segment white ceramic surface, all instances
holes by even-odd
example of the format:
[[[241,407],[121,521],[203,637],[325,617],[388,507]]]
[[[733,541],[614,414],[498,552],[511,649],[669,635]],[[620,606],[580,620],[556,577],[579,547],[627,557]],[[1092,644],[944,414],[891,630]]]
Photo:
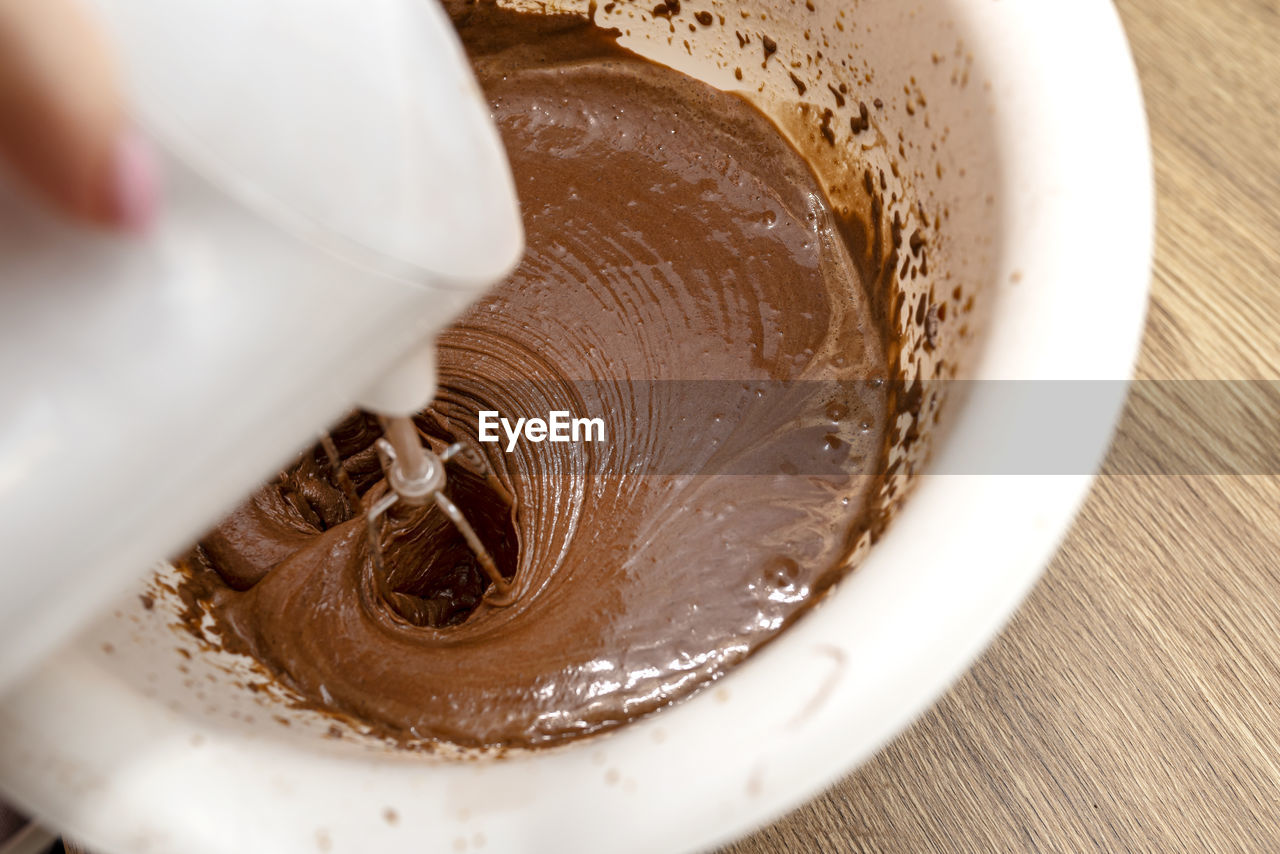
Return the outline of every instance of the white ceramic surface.
[[[399,755],[357,737],[325,739],[326,721],[289,711],[270,697],[231,687],[253,676],[246,662],[226,656],[180,657],[178,636],[133,598],[0,703],[0,789],[38,816],[79,836],[106,853],[373,852],[391,845],[426,851],[642,851],[702,849],[745,832],[805,800],[868,757],[935,699],[984,647],[1034,582],[1068,525],[1091,480],[1084,473],[1070,476],[927,476],[865,564],[804,619],[713,688],[616,733],[536,755],[467,762]],[[928,3],[864,0],[823,19],[856,38],[886,100],[902,98],[904,79],[915,76],[929,96],[934,131],[950,134],[947,176],[930,189],[951,198],[953,231],[977,254],[950,262],[981,282],[991,312],[968,377],[1011,379],[1124,379],[1131,369],[1143,324],[1153,220],[1149,152],[1139,88],[1118,19],[1108,0],[1050,4],[1032,0],[938,0]],[[971,400],[951,413],[952,427],[936,453],[947,468],[1006,431]],[[804,6],[761,3],[793,19]],[[1115,409],[1093,414],[1100,428],[1113,424]],[[706,76],[721,82],[729,69],[708,66]],[[1106,430],[1100,429],[1093,459],[1102,459]],[[947,87],[960,73],[971,78],[968,87]]]

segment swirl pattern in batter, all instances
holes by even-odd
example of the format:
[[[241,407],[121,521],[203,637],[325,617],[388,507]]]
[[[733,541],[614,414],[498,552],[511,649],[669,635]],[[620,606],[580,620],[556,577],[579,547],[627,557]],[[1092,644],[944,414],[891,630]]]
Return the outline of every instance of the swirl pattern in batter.
[[[854,564],[865,538],[886,448],[884,324],[873,315],[864,282],[810,170],[769,121],[744,100],[630,55],[584,20],[527,18],[475,7],[459,22],[508,149],[523,208],[529,249],[520,269],[439,338],[441,397],[418,425],[442,442],[461,439],[487,455],[497,480],[451,465],[450,493],[479,530],[519,593],[516,605],[497,608],[481,601],[487,583],[457,533],[434,511],[396,509],[383,534],[388,573],[379,578],[370,559],[362,512],[384,489],[371,446],[379,433],[372,417],[356,414],[332,434],[360,501],[343,494],[320,451],[310,453],[208,535],[188,559],[194,591],[214,616],[223,645],[255,657],[309,703],[352,718],[405,744],[542,746],[616,727],[697,691],[779,634]],[[512,451],[475,441],[480,409],[527,417],[558,410],[604,418],[606,442],[517,444]]]

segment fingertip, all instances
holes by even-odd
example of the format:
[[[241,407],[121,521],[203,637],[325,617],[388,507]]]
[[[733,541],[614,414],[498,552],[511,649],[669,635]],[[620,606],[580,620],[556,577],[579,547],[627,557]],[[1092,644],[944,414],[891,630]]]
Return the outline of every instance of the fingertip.
[[[155,152],[148,140],[132,127],[127,127],[116,138],[109,161],[104,209],[108,226],[130,234],[143,234],[152,226],[158,213],[160,198],[160,170]]]

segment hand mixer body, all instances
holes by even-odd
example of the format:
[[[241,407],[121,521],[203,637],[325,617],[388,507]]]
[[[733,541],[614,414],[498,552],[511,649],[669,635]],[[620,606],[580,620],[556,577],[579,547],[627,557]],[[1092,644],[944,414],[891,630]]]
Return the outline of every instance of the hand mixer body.
[[[144,239],[122,241],[77,231],[53,220],[7,189],[0,194],[0,386],[4,396],[0,431],[0,688],[162,559],[183,548],[351,406],[363,402],[394,415],[426,406],[434,390],[430,345],[434,333],[515,264],[523,247],[519,213],[500,141],[445,14],[433,2],[334,0],[171,0],[94,0],[128,67],[140,123],[163,151],[167,187],[164,217]]]

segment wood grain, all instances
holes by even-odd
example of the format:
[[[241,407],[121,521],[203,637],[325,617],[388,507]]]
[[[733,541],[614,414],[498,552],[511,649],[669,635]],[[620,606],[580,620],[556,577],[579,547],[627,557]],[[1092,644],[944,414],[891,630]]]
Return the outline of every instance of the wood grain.
[[[808,850],[897,852],[948,851],[1276,850],[1280,843],[1280,481],[1270,476],[1107,476],[1102,477],[1042,583],[993,647],[938,705],[867,765],[806,807],[726,850],[733,854]],[[1159,195],[1159,221],[1152,304],[1138,372],[1141,378],[1280,378],[1280,7],[1275,0],[1122,0],[1117,3],[1133,45],[1149,108]]]

